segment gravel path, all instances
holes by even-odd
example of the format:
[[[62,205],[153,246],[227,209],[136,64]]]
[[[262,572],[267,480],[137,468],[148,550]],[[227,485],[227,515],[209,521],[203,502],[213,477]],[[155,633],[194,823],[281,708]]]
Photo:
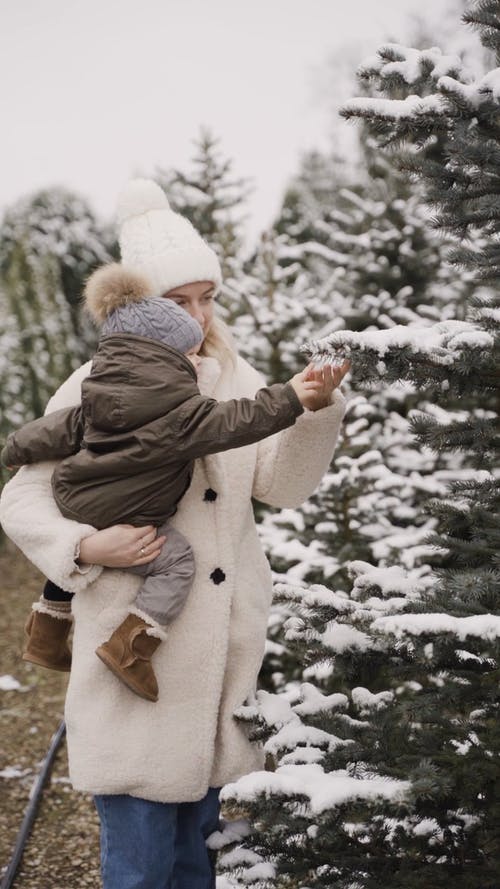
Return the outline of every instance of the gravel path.
[[[0,589],[2,605],[0,612],[0,636],[2,640],[0,655],[0,734],[2,740],[0,758],[0,862],[3,872],[10,858],[32,785],[53,735],[63,717],[63,706],[67,676],[28,664],[20,659],[24,624],[32,601],[39,596],[45,579],[9,544],[4,544],[0,552]],[[91,798],[72,791],[68,781],[66,749],[64,741],[57,756],[50,783],[46,787],[37,818],[14,884],[15,889],[70,889],[90,886],[100,889],[98,827],[98,821]],[[21,687],[4,691],[9,684],[8,675],[15,679]]]

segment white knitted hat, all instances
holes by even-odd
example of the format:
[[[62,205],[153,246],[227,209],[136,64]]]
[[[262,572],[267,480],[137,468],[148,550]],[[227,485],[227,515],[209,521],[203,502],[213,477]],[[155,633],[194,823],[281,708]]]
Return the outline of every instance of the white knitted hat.
[[[218,290],[222,278],[220,264],[217,256],[186,217],[172,211],[165,194],[158,184],[150,179],[137,179],[129,181],[118,198],[117,217],[120,230],[119,239],[122,263],[136,271],[146,273],[158,295],[185,284],[205,280],[213,282]]]

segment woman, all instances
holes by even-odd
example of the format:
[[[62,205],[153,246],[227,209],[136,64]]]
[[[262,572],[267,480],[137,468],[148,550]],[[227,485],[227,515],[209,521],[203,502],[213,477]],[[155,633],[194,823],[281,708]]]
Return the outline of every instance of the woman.
[[[66,702],[66,716],[70,775],[74,788],[93,794],[101,821],[101,854],[104,889],[208,889],[215,886],[214,862],[204,839],[218,827],[218,792],[223,785],[265,765],[262,745],[251,742],[232,713],[254,693],[264,652],[269,607],[272,599],[271,572],[256,533],[251,497],[276,507],[297,507],[315,490],[332,457],[346,404],[337,387],[350,365],[316,373],[323,380],[314,408],[299,417],[294,426],[257,444],[196,460],[192,481],[171,524],[188,537],[196,558],[196,577],[185,607],[170,629],[168,645],[159,650],[155,666],[161,693],[155,706],[130,695],[93,653],[124,616],[141,580],[118,569],[146,563],[158,556],[160,545],[154,527],[134,528],[123,524],[100,531],[61,517],[53,499],[50,482],[54,462],[23,467],[3,489],[0,518],[6,532],[41,571],[60,587],[74,592],[73,662]],[[220,400],[254,395],[266,381],[235,353],[227,329],[214,314],[214,297],[222,281],[217,257],[186,219],[172,212],[161,189],[149,180],[132,180],[119,202],[120,245],[123,264],[148,272],[160,294],[181,304],[202,326],[204,335],[197,378],[201,392]],[[71,375],[49,402],[47,412],[80,402],[80,384],[91,368],[88,363]]]

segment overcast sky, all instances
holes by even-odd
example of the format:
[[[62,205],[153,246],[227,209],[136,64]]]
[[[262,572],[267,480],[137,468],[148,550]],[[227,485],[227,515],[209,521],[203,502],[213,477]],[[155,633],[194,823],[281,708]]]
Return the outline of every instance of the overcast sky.
[[[188,168],[193,139],[202,124],[211,127],[227,156],[234,158],[236,175],[252,177],[256,189],[249,203],[251,236],[271,222],[288,177],[296,170],[300,152],[311,147],[327,147],[331,132],[332,105],[345,87],[328,82],[325,73],[329,58],[352,52],[357,63],[387,38],[405,40],[413,12],[442,15],[450,0],[249,0],[56,0],[0,1],[0,76],[2,104],[0,207],[38,188],[60,183],[81,192],[102,216],[112,215],[117,192],[131,175],[151,175],[157,166]]]

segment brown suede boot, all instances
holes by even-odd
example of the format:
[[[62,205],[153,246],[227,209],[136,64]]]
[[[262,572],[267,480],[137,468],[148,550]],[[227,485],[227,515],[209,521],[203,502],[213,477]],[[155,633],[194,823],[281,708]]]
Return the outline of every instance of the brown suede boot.
[[[156,677],[151,662],[151,658],[162,640],[166,635],[154,621],[147,620],[132,611],[125,619],[106,642],[96,650],[96,654],[116,676],[134,692],[144,699],[155,702],[158,700],[158,687]]]
[[[72,624],[72,614],[55,615],[46,610],[34,607],[25,625],[25,645],[22,656],[23,660],[58,671],[68,672],[71,668],[71,652],[68,646],[67,641]]]

